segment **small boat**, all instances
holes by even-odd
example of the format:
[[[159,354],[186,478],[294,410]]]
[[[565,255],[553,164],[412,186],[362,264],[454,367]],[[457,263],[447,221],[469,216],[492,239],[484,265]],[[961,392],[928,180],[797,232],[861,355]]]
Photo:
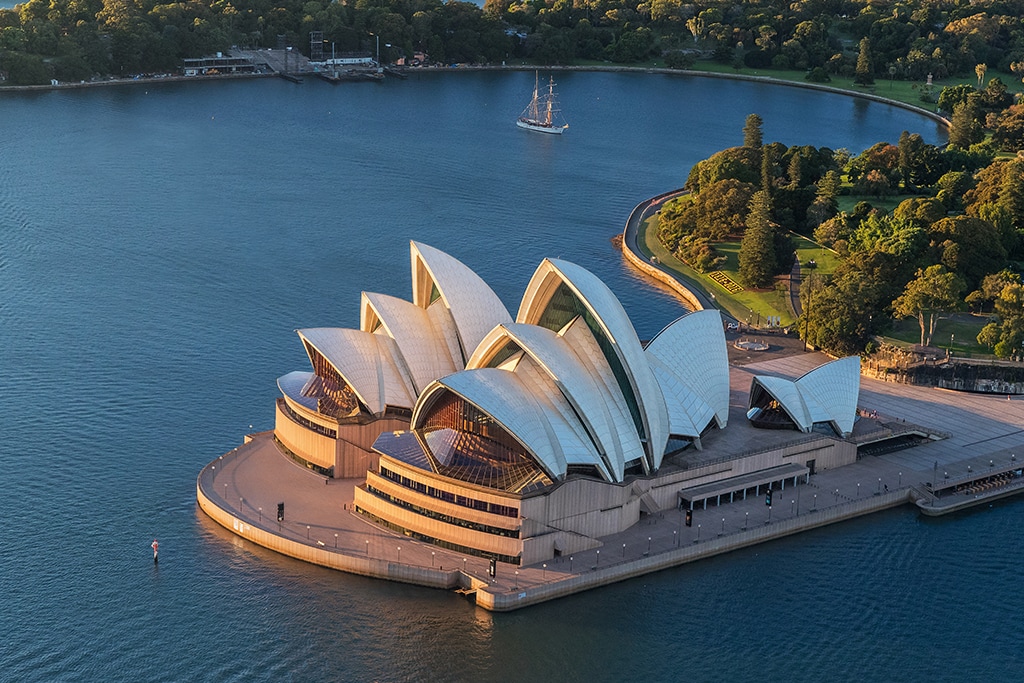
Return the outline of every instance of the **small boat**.
[[[560,111],[557,107],[554,91],[554,82],[552,76],[546,93],[541,94],[539,90],[539,74],[535,74],[535,86],[532,99],[515,123],[517,126],[523,129],[552,134],[561,134],[569,125],[556,123],[559,118]]]

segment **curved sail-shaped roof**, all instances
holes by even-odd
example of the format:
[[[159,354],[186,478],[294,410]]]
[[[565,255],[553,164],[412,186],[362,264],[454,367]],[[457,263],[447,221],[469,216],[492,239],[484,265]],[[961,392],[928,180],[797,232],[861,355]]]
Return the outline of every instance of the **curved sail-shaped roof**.
[[[721,315],[716,309],[690,312],[676,320],[659,333],[646,347],[645,353],[664,393],[668,407],[672,434],[697,437],[713,416],[719,428],[724,428],[728,422],[729,400],[728,356]],[[678,431],[677,427],[681,427],[691,422],[697,430],[696,434]],[[680,409],[685,412],[686,416],[679,414]]]
[[[803,396],[813,422],[831,422],[838,432],[845,436],[853,432],[860,385],[860,357],[850,356],[824,364],[800,377],[795,383]]]
[[[463,366],[479,343],[494,326],[512,321],[511,316],[493,290],[473,271],[452,256],[422,243],[411,242],[412,281],[413,285],[413,304],[426,310],[437,298],[441,299],[452,317],[461,347],[461,357],[457,365]]]
[[[643,465],[647,471],[654,471],[660,466],[669,435],[668,412],[660,388],[648,364],[633,326],[617,298],[599,278],[580,266],[558,259],[545,259],[537,269],[526,290],[517,317],[517,322],[538,325],[558,332],[577,316],[583,317],[610,365],[633,418],[637,432],[645,445],[646,457]]]
[[[411,378],[405,376],[396,361],[397,347],[390,337],[355,330],[339,328],[310,328],[297,331],[302,340],[316,350],[334,369],[355,393],[361,403],[373,414],[381,414],[387,405],[411,409],[415,403],[415,392],[411,390]]]
[[[413,429],[419,428],[437,393],[443,391],[451,391],[476,407],[516,439],[552,479],[564,477],[567,467],[562,441],[549,420],[551,415],[543,410],[532,393],[513,373],[493,368],[483,368],[475,370],[459,372],[434,382],[424,392],[414,410],[411,425]]]
[[[754,377],[750,394],[750,407],[754,406],[758,386],[778,402],[781,407],[801,431],[809,432],[815,424],[824,423],[832,425],[836,432],[845,436],[852,432],[855,420],[860,381],[860,362],[858,357],[852,356],[827,363],[812,370],[794,381],[779,377],[761,376]]]
[[[496,327],[483,341],[468,364],[467,369],[492,366],[497,362],[501,362],[504,349],[517,348],[529,356],[551,379],[555,387],[572,407],[573,415],[585,432],[601,459],[597,466],[607,472],[609,480],[622,481],[626,461],[643,455],[642,446],[633,429],[620,430],[612,413],[622,414],[626,410],[621,399],[603,388],[600,381],[562,336],[539,326],[516,323]],[[611,374],[604,362],[606,376]],[[608,405],[617,400],[620,405]]]
[[[368,333],[383,331],[395,341],[400,352],[399,362],[403,363],[412,380],[414,395],[418,393],[432,381],[461,369],[461,358],[457,366],[450,352],[451,347],[446,333],[454,333],[453,329],[447,330],[433,321],[427,311],[405,300],[382,294],[363,292],[361,304],[361,330]]]

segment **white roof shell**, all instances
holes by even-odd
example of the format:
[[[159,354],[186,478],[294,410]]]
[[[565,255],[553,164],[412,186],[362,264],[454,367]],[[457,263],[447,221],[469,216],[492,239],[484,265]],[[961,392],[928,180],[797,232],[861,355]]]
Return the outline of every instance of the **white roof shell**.
[[[453,328],[447,331],[433,320],[426,310],[397,297],[374,293],[362,292],[360,330],[371,334],[379,321],[380,325],[376,332],[386,334],[395,340],[400,352],[397,361],[404,364],[406,372],[412,379],[411,394],[416,395],[433,380],[456,371],[461,368],[461,357],[457,365],[451,354],[451,348],[446,338],[446,332],[454,332]]]
[[[411,379],[403,373],[395,359],[398,353],[397,345],[390,337],[342,328],[311,328],[297,331],[300,337],[311,345],[326,359],[351,387],[359,399],[371,412],[378,414],[384,411],[386,405],[412,409],[415,403],[415,394],[410,392]]]
[[[647,471],[654,471],[660,466],[669,433],[668,411],[659,385],[648,364],[636,333],[622,305],[603,281],[582,267],[559,259],[545,259],[535,272],[524,295],[517,317],[519,323],[535,324],[539,321],[558,285],[564,282],[595,318],[603,333],[613,345],[616,354],[628,377],[636,402],[639,407],[647,438],[644,466]]]
[[[689,313],[676,320],[659,333],[646,347],[645,354],[663,392],[668,408],[671,434],[697,438],[713,417],[720,429],[727,425],[729,406],[729,377],[727,349],[721,315],[717,310],[709,309]]]
[[[430,307],[432,285],[436,285],[441,299],[452,317],[461,347],[457,365],[463,367],[475,348],[491,329],[499,324],[511,322],[511,315],[491,288],[474,272],[455,258],[430,246],[416,242],[411,242],[411,255],[413,294],[413,304],[424,309]]]
[[[425,407],[430,406],[439,391],[448,390],[458,395],[491,417],[523,445],[552,479],[564,477],[567,467],[563,440],[568,439],[571,432],[555,413],[542,409],[533,392],[514,373],[495,368],[483,368],[475,370],[459,372],[432,383],[425,391],[418,402],[413,414],[411,428],[419,428]]]
[[[829,423],[841,434],[846,436],[853,432],[860,384],[860,359],[855,355],[824,364],[793,381],[778,377],[764,376],[755,376],[752,383],[751,394],[753,398],[755,384],[759,385],[773,397],[793,420],[801,431],[809,432],[816,423]]]
[[[510,341],[514,341],[550,379],[549,391],[557,391],[573,410],[565,418],[578,425],[584,436],[593,446],[590,450],[593,456],[582,462],[593,463],[611,481],[622,481],[626,462],[643,456],[642,446],[629,420],[627,410],[618,391],[609,391],[602,378],[607,377],[614,383],[610,368],[598,349],[598,358],[585,362],[562,336],[539,326],[515,323],[497,327],[485,338],[469,362],[467,369],[485,367],[493,356]],[[524,365],[521,361],[512,371],[519,373]],[[602,366],[602,372],[594,373],[595,364]]]

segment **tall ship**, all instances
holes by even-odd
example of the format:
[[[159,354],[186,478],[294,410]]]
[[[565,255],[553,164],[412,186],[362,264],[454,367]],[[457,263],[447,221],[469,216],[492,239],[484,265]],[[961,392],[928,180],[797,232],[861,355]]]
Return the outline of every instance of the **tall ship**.
[[[568,128],[568,124],[560,122],[560,111],[557,106],[554,90],[554,85],[553,77],[550,78],[549,84],[546,92],[542,94],[539,88],[539,74],[535,74],[535,85],[532,99],[517,120],[516,125],[523,129],[552,134],[560,134]]]

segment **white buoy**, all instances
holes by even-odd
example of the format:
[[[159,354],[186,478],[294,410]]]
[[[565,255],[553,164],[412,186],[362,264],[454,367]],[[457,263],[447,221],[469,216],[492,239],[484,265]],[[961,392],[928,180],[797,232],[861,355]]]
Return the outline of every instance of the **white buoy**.
[[[157,539],[154,539],[151,545],[153,552],[153,557],[154,563],[158,563],[158,543]]]

